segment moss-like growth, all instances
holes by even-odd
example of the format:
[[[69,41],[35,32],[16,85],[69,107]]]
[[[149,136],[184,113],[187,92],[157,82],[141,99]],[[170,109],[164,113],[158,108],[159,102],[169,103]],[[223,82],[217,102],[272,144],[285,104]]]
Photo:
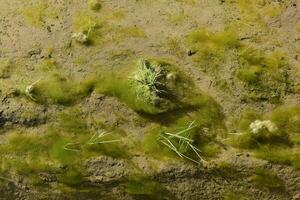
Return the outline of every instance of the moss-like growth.
[[[197,90],[193,84],[186,75],[181,72],[175,67],[167,62],[151,59],[147,60],[140,60],[138,63],[128,70],[121,71],[117,74],[106,74],[95,78],[95,89],[97,92],[115,96],[125,103],[134,110],[143,114],[149,114],[151,115],[143,115],[157,121],[160,117],[160,121],[166,123],[182,113],[186,112],[190,112],[197,123],[208,127],[215,122],[218,124],[222,118],[220,108],[213,99]],[[170,112],[179,112],[173,117],[166,117],[165,115]],[[122,74],[130,74],[126,77]],[[155,117],[153,115],[161,115]]]
[[[213,33],[204,29],[200,29],[193,32],[188,35],[186,39],[188,47],[196,54],[193,57],[195,61],[199,63],[202,67],[206,67],[206,70],[209,63],[210,68],[214,69],[220,66],[225,59],[225,52],[230,49],[238,47],[240,45],[238,37],[236,33],[232,30],[226,30],[222,32]]]
[[[58,65],[56,61],[56,60],[49,58],[47,58],[42,60],[38,63],[37,67],[39,70],[46,71],[54,71],[58,69]]]
[[[263,53],[262,51],[249,47],[240,49],[239,61],[241,66],[236,73],[238,78],[243,81],[246,85],[247,93],[247,99],[251,99],[257,101],[268,101],[272,103],[279,103],[282,95],[292,91],[289,81],[289,75],[286,73],[281,73],[288,68],[288,63],[283,53],[279,51],[276,51],[268,53]],[[247,90],[252,90],[250,92]]]
[[[175,13],[170,13],[168,16],[169,21],[172,23],[177,25],[184,22],[184,21],[187,17],[183,10],[181,10]]]
[[[160,200],[165,199],[168,195],[168,191],[159,183],[146,176],[137,175],[129,178],[125,186],[126,186],[126,192],[134,197],[139,199],[156,200]]]
[[[71,167],[70,167],[63,173],[58,175],[58,181],[61,183],[65,184],[69,186],[75,186],[79,185],[83,183],[85,179],[84,178],[81,171],[77,169],[73,166]]]
[[[156,127],[150,130],[146,133],[142,142],[142,147],[144,152],[159,159],[172,158],[180,157],[188,161],[198,164],[205,160],[216,156],[219,152],[219,147],[214,141],[214,135],[207,136],[205,130],[201,129],[195,122],[189,123],[188,118],[183,117],[179,119],[174,123],[168,127]]]
[[[125,102],[132,108],[137,111],[150,114],[157,114],[166,112],[176,108],[176,98],[181,98],[178,93],[179,92],[183,93],[185,91],[181,91],[182,84],[186,82],[181,74],[177,73],[177,70],[170,64],[162,61],[154,60],[140,60],[129,72],[129,77],[125,77],[120,75],[106,75],[96,86],[96,91],[113,95]]]
[[[94,11],[99,11],[102,7],[101,1],[99,0],[88,0],[88,5],[89,9],[90,9]]]
[[[33,26],[38,27],[40,27],[44,25],[48,19],[55,19],[55,18],[57,15],[55,9],[51,8],[50,10],[49,6],[48,1],[46,1],[42,3],[38,3],[37,5],[30,7],[25,8],[22,12],[26,22],[27,22]]]
[[[265,146],[258,149],[254,151],[254,155],[259,158],[267,160],[273,163],[279,164],[283,164],[292,166],[298,169],[300,168],[300,158],[299,147],[295,147],[291,148],[287,146],[280,146],[276,145],[278,146]]]
[[[7,59],[0,59],[0,77],[1,79],[5,78],[9,78],[11,74],[13,66],[13,64],[11,60]]]
[[[278,127],[281,131],[287,133],[285,134],[294,133],[300,133],[300,105],[296,105],[296,106],[287,107],[287,106],[277,108],[272,112],[268,114],[267,113],[267,117],[271,119]]]
[[[258,115],[257,113],[249,112],[242,114],[240,120],[235,120],[236,125],[235,129],[239,132],[230,134],[230,141],[231,145],[239,148],[250,149],[254,152],[254,155],[258,157],[275,163],[279,163],[291,165],[297,168],[299,168],[300,159],[298,149],[299,151],[299,119],[300,113],[299,106],[295,106],[291,107],[281,107],[273,111],[262,116]],[[266,127],[254,132],[251,128],[254,124],[257,119],[267,119],[264,121],[259,121],[268,123],[271,127]]]
[[[145,32],[140,28],[136,26],[130,26],[128,27],[124,27],[119,30],[118,31],[120,35],[121,38],[141,38],[146,36]]]
[[[73,26],[73,33],[74,31],[73,37],[75,40],[82,44],[89,45],[99,44],[102,40],[103,33],[103,29],[105,25],[104,21],[96,17],[82,13],[80,13],[74,17]]]
[[[46,104],[58,104],[69,105],[74,103],[83,97],[84,97],[91,91],[92,87],[92,85],[86,85],[77,83],[67,78],[64,78],[57,74],[52,74],[54,75],[51,75],[47,78],[36,82],[36,84],[32,85],[31,91],[29,91],[31,96],[33,100],[39,103]]]
[[[161,45],[165,46],[165,47],[169,53],[178,57],[180,57],[184,56],[185,52],[182,46],[180,38],[178,38],[169,37],[165,39],[167,40]]]
[[[250,67],[242,69],[239,70],[237,75],[239,79],[241,79],[243,81],[248,83],[249,84],[258,84],[258,83],[260,80],[260,76],[262,71],[261,67],[257,66],[250,66]]]
[[[259,186],[264,187],[270,189],[282,189],[283,187],[283,181],[273,172],[272,171],[260,168],[259,168],[254,171],[254,175],[249,178]]]
[[[59,117],[59,123],[62,130],[63,131],[70,134],[84,134],[88,132],[88,129],[86,120],[78,110],[71,109],[66,112],[61,113]]]
[[[230,191],[226,192],[222,195],[224,200],[246,200],[248,199],[245,194],[242,193],[244,192],[236,191]]]
[[[62,119],[58,120],[58,123],[46,129],[41,133],[31,133],[15,132],[9,133],[9,135],[0,147],[0,153],[3,155],[0,160],[0,173],[6,174],[6,177],[22,176],[30,184],[38,185],[47,184],[39,174],[48,173],[53,176],[52,181],[56,181],[73,187],[85,181],[84,174],[84,168],[83,163],[87,160],[95,156],[104,155],[120,158],[127,158],[128,154],[120,140],[121,135],[116,132],[107,133],[103,132],[98,133],[93,130],[89,129],[83,119],[71,122],[70,115],[75,113],[70,111],[67,118],[63,112]],[[76,122],[80,124],[73,127],[69,127]],[[80,116],[73,116],[73,119]],[[81,129],[85,127],[86,130]]]

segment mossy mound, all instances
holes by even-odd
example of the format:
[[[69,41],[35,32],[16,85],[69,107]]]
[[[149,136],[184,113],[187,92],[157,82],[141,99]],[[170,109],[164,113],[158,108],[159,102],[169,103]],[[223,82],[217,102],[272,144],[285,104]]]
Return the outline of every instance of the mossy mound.
[[[125,102],[131,108],[139,112],[155,115],[156,114],[161,114],[181,109],[181,110],[190,109],[203,106],[205,99],[199,90],[199,93],[193,84],[184,73],[180,72],[176,67],[164,61],[152,59],[147,60],[141,60],[135,65],[128,70],[112,74],[107,74],[96,81],[95,90],[100,93],[106,93],[118,97],[120,100]],[[125,73],[130,75],[124,77]]]
[[[57,104],[70,105],[76,102],[86,96],[92,90],[92,86],[82,84],[75,82],[69,78],[63,77],[57,74],[52,74],[47,78],[43,80],[37,81],[36,84],[32,85],[32,91],[27,91],[34,101],[43,104]]]

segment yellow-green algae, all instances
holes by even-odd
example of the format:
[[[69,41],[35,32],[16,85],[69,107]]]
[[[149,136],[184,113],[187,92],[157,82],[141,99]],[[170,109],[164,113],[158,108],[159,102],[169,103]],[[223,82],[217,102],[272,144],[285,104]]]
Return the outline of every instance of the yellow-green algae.
[[[300,153],[299,148],[298,137],[300,130],[299,122],[300,118],[300,110],[299,105],[289,107],[287,106],[280,107],[271,112],[264,115],[260,115],[257,113],[248,111],[242,114],[236,124],[236,128],[237,132],[230,135],[230,144],[236,147],[251,150],[255,156],[269,161],[275,163],[280,163],[294,166],[296,168],[300,168]],[[269,120],[276,125],[277,129],[276,131],[272,132],[265,130],[260,131],[259,134],[252,133],[249,127],[250,124],[257,119]]]

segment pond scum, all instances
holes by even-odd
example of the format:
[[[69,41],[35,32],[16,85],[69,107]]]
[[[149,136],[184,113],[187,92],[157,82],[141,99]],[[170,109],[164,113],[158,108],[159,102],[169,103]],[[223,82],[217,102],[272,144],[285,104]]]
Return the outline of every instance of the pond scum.
[[[166,162],[178,159],[201,168],[225,151],[224,146],[228,146],[242,152],[249,152],[252,156],[277,164],[291,166],[295,169],[300,169],[300,105],[289,106],[281,104],[283,95],[296,93],[297,89],[293,85],[293,77],[284,72],[290,68],[290,64],[285,53],[277,49],[271,52],[266,52],[252,44],[243,42],[236,24],[228,24],[223,31],[213,31],[203,28],[192,31],[182,40],[171,39],[168,43],[172,53],[178,56],[183,54],[180,41],[190,50],[193,64],[198,68],[209,74],[217,73],[227,59],[234,60],[237,66],[230,72],[237,83],[234,87],[243,91],[241,102],[269,102],[277,108],[272,111],[263,114],[250,109],[241,112],[239,116],[225,117],[221,106],[209,95],[197,88],[191,78],[169,59],[148,57],[133,60],[129,65],[117,70],[96,72],[79,79],[65,73],[53,58],[45,58],[36,66],[43,77],[17,86],[12,93],[14,98],[19,98],[38,105],[62,108],[55,115],[54,120],[36,129],[18,129],[8,128],[4,130],[5,139],[0,146],[0,180],[12,182],[18,177],[23,177],[25,182],[36,187],[53,186],[53,182],[58,183],[61,191],[83,190],[89,186],[85,169],[85,162],[92,158],[102,155],[124,160],[135,169],[129,159],[137,152],[148,157]],[[120,19],[125,16],[121,12],[103,19],[96,17],[95,13],[100,13],[103,8],[99,0],[89,0],[87,6],[91,13],[82,12],[73,18],[73,28],[72,45],[65,48],[90,48],[113,41],[121,41],[127,38],[143,38],[147,37],[145,32],[137,26],[116,27],[106,22],[113,17]],[[95,120],[92,124],[88,123],[89,117],[84,116],[78,104],[93,93],[101,94],[115,98],[136,112],[142,120],[156,124],[147,129],[140,139],[132,139],[131,135],[124,130],[106,124],[100,120]],[[164,185],[151,176],[141,173],[126,178],[123,182],[124,192],[138,199],[164,199],[171,196]],[[46,0],[45,3],[24,9],[22,13],[26,22],[35,27],[43,26],[46,20],[54,20],[57,10],[50,11]],[[261,188],[273,190],[284,190],[283,182],[273,171],[262,168],[256,168],[249,180]],[[0,59],[0,79],[10,78],[16,64],[12,60]],[[263,30],[264,25],[260,15],[244,11],[244,18],[254,23]],[[282,7],[278,4],[265,8],[267,17],[271,18],[280,14]],[[231,176],[236,172],[232,166],[218,162],[218,167],[224,176]],[[223,199],[247,199],[242,191],[234,192],[228,191],[223,194]],[[269,121],[275,128],[271,129],[264,125],[260,125],[255,132],[252,127],[254,122]],[[238,0],[236,9],[243,10],[248,6],[252,9],[253,4],[243,0]],[[45,181],[42,173],[53,174],[53,180]],[[174,16],[171,20],[179,23],[185,19]],[[178,2],[194,5],[196,1],[190,0]],[[113,52],[111,56],[124,56]],[[48,55],[52,54],[54,50],[48,49]],[[111,34],[111,38],[106,38],[107,33]],[[224,80],[224,90],[228,80]]]

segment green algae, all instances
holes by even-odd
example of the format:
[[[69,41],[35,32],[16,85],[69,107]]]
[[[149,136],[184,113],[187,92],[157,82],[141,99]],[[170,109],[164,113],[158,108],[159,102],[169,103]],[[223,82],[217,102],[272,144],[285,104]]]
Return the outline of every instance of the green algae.
[[[229,135],[229,143],[233,146],[239,148],[251,150],[256,157],[264,159],[274,163],[278,163],[290,165],[296,167],[294,168],[299,168],[299,133],[299,118],[300,114],[299,105],[289,107],[285,106],[277,108],[271,112],[264,115],[260,115],[257,113],[249,111],[242,113],[240,118],[234,122],[236,127],[237,133],[233,133]],[[272,132],[267,130],[263,130],[256,134],[252,133],[249,127],[250,124],[257,119],[265,120],[269,120],[276,125],[276,130]]]
[[[21,131],[19,132],[9,132],[7,137],[0,148],[0,152],[4,155],[0,160],[1,166],[0,170],[2,174],[13,177],[16,175],[23,177],[27,183],[39,186],[47,184],[39,174],[51,174],[54,178],[53,180],[71,187],[79,185],[86,181],[84,177],[85,170],[84,163],[87,160],[100,155],[105,155],[117,158],[128,158],[128,155],[120,139],[123,135],[119,135],[118,131],[112,132],[106,136],[101,136],[101,132],[99,133],[94,130],[87,127],[85,120],[80,118],[78,111],[70,110],[66,113],[62,113],[62,117],[54,124],[38,132]],[[77,115],[77,121],[73,121],[75,115]],[[75,125],[77,123],[80,125]]]
[[[125,185],[125,191],[129,194],[138,199],[155,200],[159,200],[166,199],[168,196],[168,192],[164,187],[163,185],[149,177],[142,175],[137,175],[135,176],[129,177]]]
[[[60,75],[56,74],[52,74],[46,78],[37,82],[35,84],[31,93],[32,96],[35,101],[42,104],[55,104],[70,105],[89,94],[92,88],[91,89],[89,85],[86,85],[75,83],[70,79],[63,77]]]
[[[157,126],[152,128],[146,132],[142,141],[142,149],[146,154],[154,157],[158,159],[178,158],[181,157],[187,161],[191,161],[195,163],[199,163],[204,160],[213,158],[217,156],[220,151],[220,146],[215,143],[215,137],[212,129],[211,134],[207,135],[208,128],[204,128],[197,124],[196,120],[194,121],[195,126],[192,128],[186,128],[191,126],[191,119],[187,117],[182,117],[167,126]],[[167,137],[169,133],[170,134],[176,134],[181,132],[180,136],[186,138],[190,141],[188,145],[185,145],[182,140],[180,140],[174,137]],[[172,143],[172,147],[176,147],[176,150],[166,145]],[[185,156],[179,156],[179,154],[183,155]],[[165,139],[166,136],[168,140]],[[196,154],[195,149],[197,152]]]
[[[258,169],[255,169],[254,173],[255,174],[250,177],[251,181],[252,181],[258,185],[258,186],[270,189],[283,189],[283,181],[273,172],[272,171],[260,168],[256,168]]]
[[[277,146],[266,146],[259,148],[258,149],[254,151],[254,155],[259,158],[270,161],[271,163],[288,165],[292,166],[297,169],[299,169],[300,167],[300,159],[299,147],[295,146],[297,147],[280,146],[276,145]]]
[[[12,61],[10,59],[6,59],[2,58],[1,60],[0,58],[0,79],[10,78],[8,77],[10,77],[14,66],[13,65]]]
[[[50,8],[50,5],[48,1],[44,1],[42,2],[36,4],[36,5],[29,7],[23,9],[22,13],[26,22],[31,25],[35,27],[40,27],[44,25],[48,20],[52,20],[56,19],[57,15],[57,13],[55,9],[54,8]]]
[[[126,27],[119,28],[121,29],[119,30],[118,31],[120,35],[118,36],[121,38],[142,38],[146,36],[145,32],[140,28],[136,26],[130,26]]]
[[[268,53],[264,53],[260,50],[249,47],[241,47],[239,55],[239,60],[240,66],[238,70],[236,70],[236,75],[238,79],[245,83],[244,89],[248,90],[246,95],[245,93],[244,99],[252,100],[257,101],[268,101],[272,103],[280,103],[282,95],[293,92],[293,89],[290,83],[290,77],[285,71],[290,67],[285,55],[281,51],[277,50]]]
[[[214,70],[220,67],[224,61],[226,57],[225,55],[227,51],[237,48],[240,44],[238,36],[234,30],[229,29],[222,32],[217,32],[213,33],[205,29],[200,29],[190,33],[186,38],[186,42],[191,51],[196,53],[193,56],[194,61],[200,64],[200,67],[210,71]]]
[[[73,30],[74,34],[82,34],[86,36],[88,40],[83,43],[86,45],[95,45],[99,44],[103,42],[103,33],[104,33],[107,26],[106,22],[98,17],[88,13],[79,13],[74,16],[73,23]]]
[[[223,195],[224,200],[246,200],[248,199],[245,194],[242,193],[244,192],[236,191],[228,191],[230,192],[225,192]]]
[[[248,83],[249,84],[257,84],[259,82],[261,73],[262,71],[261,67],[255,66],[251,66],[249,67],[244,69],[240,69],[238,72],[237,77],[243,81]]]
[[[101,1],[99,0],[89,0],[88,2],[88,6],[90,10],[97,11],[99,11],[102,7]]]
[[[150,60],[139,61],[134,67],[130,67],[129,72],[127,71],[130,75],[126,77],[116,74],[109,74],[104,77],[103,81],[97,83],[95,87],[96,92],[107,94],[118,97],[120,100],[125,102],[130,107],[136,111],[151,114],[155,114],[166,113],[179,107],[175,104],[188,104],[187,99],[188,98],[186,90],[191,91],[194,87],[187,77],[170,64],[164,61],[149,59]]]
[[[79,110],[75,109],[70,109],[70,110],[63,112],[59,115],[59,121],[60,127],[63,132],[74,134],[84,134],[88,133],[88,129],[86,120]]]

